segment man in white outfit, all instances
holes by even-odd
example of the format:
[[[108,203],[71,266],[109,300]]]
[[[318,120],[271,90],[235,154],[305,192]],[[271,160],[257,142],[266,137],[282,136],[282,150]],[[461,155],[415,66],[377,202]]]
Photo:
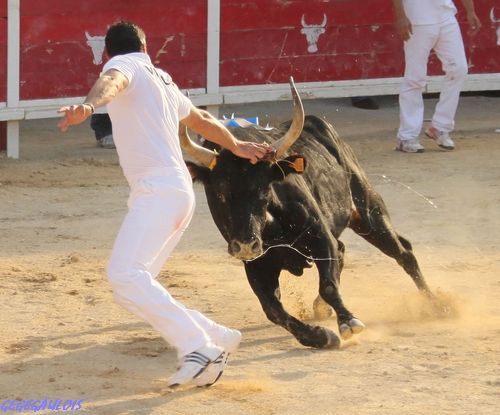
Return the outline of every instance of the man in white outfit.
[[[180,364],[178,370],[168,381],[171,387],[192,382],[198,386],[209,386],[217,381],[225,367],[228,353],[236,351],[241,338],[241,332],[227,328],[212,321],[198,311],[188,309],[173,298],[156,279],[162,267],[191,220],[195,204],[191,178],[183,159],[178,136],[179,121],[208,139],[228,149],[238,156],[255,163],[269,152],[269,148],[264,145],[239,141],[220,123],[206,111],[197,109],[181,92],[166,72],[153,66],[146,52],[146,38],[143,30],[131,22],[117,22],[108,29],[105,41],[106,51],[110,59],[104,66],[102,73],[91,89],[84,103],[59,109],[64,115],[57,125],[64,132],[68,127],[85,121],[98,107],[106,105],[113,125],[113,135],[122,169],[131,189],[128,204],[128,211],[115,242],[107,271],[116,302],[146,321],[177,349]]]
[[[423,93],[426,83],[428,61],[431,50],[435,51],[442,64],[445,74],[445,78],[432,120],[432,125],[425,132],[427,136],[435,141],[442,149],[452,150],[456,147],[449,133],[454,129],[454,120],[461,89],[468,70],[463,41],[458,23],[455,16],[457,10],[452,0],[393,0],[396,17],[397,30],[404,41],[405,71],[399,97],[400,111],[400,124],[397,137],[397,150],[412,153],[422,153],[424,149],[418,138],[422,128],[424,113]],[[461,0],[466,10],[471,36],[478,32],[481,25],[474,9],[473,0]]]

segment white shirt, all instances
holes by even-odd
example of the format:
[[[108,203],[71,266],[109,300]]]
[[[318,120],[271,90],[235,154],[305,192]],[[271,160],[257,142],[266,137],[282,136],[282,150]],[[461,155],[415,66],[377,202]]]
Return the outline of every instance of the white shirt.
[[[192,107],[191,101],[183,95],[167,73],[160,69],[153,66],[149,56],[144,53],[132,53],[113,57],[104,65],[103,72],[113,69],[120,71],[129,81],[128,87],[117,95],[107,106],[112,123],[113,136],[124,175],[128,178],[146,175],[150,172],[172,167],[180,169],[187,173],[187,169],[184,163],[178,135],[178,125],[180,120],[188,116]]]
[[[452,0],[403,0],[403,4],[406,15],[413,25],[418,25],[439,24],[455,16],[457,10]]]

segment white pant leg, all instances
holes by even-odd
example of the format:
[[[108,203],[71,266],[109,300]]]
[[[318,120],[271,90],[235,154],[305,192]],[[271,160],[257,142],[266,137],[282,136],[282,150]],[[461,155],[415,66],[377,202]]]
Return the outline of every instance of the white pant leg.
[[[150,266],[150,273],[152,278],[156,279],[161,270],[172,251],[181,238],[189,222],[190,222],[194,212],[194,204],[193,202],[191,210],[186,217],[187,224],[181,226],[181,231],[175,233],[163,249]],[[219,343],[219,342],[226,327],[215,322],[207,317],[199,311],[185,307],[181,302],[177,301],[178,306],[182,307],[187,314],[203,329],[213,342]]]
[[[404,42],[405,65],[405,71],[402,83],[400,89],[399,101],[400,109],[400,124],[397,137],[401,140],[416,139],[419,135],[423,124],[424,108],[424,104],[422,94],[426,84],[427,68],[429,55],[436,42],[439,31],[439,25],[418,25],[413,27],[413,33],[409,40]]]
[[[451,22],[449,21],[441,27],[439,37],[434,49],[442,64],[445,77],[441,90],[440,97],[435,110],[432,120],[432,125],[442,131],[449,132],[453,130],[454,126],[454,120],[458,104],[461,89],[468,71],[468,66],[465,53],[464,46],[458,23],[454,17]]]
[[[161,284],[153,278],[152,271],[157,275],[159,262],[165,259],[172,250],[187,226],[191,217],[194,204],[194,195],[190,186],[179,189],[178,178],[171,184],[172,178],[156,178],[150,181],[144,179],[133,186],[129,204],[129,209],[116,240],[108,266],[108,277],[113,289],[115,301],[149,323],[172,345],[177,348],[178,355],[182,356],[204,346],[210,339],[206,332],[190,314],[182,304],[174,299]]]

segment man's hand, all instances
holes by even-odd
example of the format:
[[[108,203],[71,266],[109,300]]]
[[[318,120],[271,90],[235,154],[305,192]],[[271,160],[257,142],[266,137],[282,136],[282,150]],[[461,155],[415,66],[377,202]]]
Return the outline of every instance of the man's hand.
[[[184,125],[196,132],[208,140],[217,144],[227,149],[237,156],[242,158],[249,159],[252,164],[256,163],[274,150],[266,143],[262,144],[257,143],[240,141],[220,122],[207,111],[192,107],[190,114],[181,121]]]
[[[406,16],[406,15],[403,14],[399,16],[398,17],[396,21],[396,27],[397,31],[401,38],[405,41],[409,40],[411,36],[413,33],[412,29],[412,25],[410,21]]]
[[[239,141],[238,139],[235,146],[232,150],[233,154],[237,156],[242,158],[249,159],[252,164],[256,164],[258,161],[274,151],[272,147],[271,147],[266,143],[261,144],[257,143]]]
[[[480,21],[478,17],[475,12],[467,13],[467,17],[469,26],[468,35],[473,36],[477,34],[481,27],[482,26]]]
[[[103,106],[110,102],[113,99],[122,91],[128,87],[129,81],[126,76],[116,69],[110,69],[100,76],[94,84],[91,89],[85,100],[86,104],[73,105],[60,108],[57,112],[64,113],[63,118],[59,121],[58,126],[63,132],[67,130],[69,126],[79,124],[91,116],[95,108]]]
[[[403,0],[392,0],[396,19],[396,24],[395,22],[396,29],[400,37],[405,41],[409,40],[413,33],[412,29],[412,25],[410,21],[406,15],[403,4]]]
[[[76,125],[81,123],[91,116],[93,112],[91,106],[87,104],[80,104],[76,105],[66,106],[59,109],[57,113],[64,113],[63,118],[58,122],[58,126],[61,131],[64,132],[72,125]]]

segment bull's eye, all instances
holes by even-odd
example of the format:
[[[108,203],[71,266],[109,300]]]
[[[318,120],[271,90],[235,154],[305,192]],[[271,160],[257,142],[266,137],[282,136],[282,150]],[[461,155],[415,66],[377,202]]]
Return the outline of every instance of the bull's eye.
[[[225,203],[226,199],[224,195],[225,194],[220,193],[219,192],[217,196],[219,200],[223,203]]]

